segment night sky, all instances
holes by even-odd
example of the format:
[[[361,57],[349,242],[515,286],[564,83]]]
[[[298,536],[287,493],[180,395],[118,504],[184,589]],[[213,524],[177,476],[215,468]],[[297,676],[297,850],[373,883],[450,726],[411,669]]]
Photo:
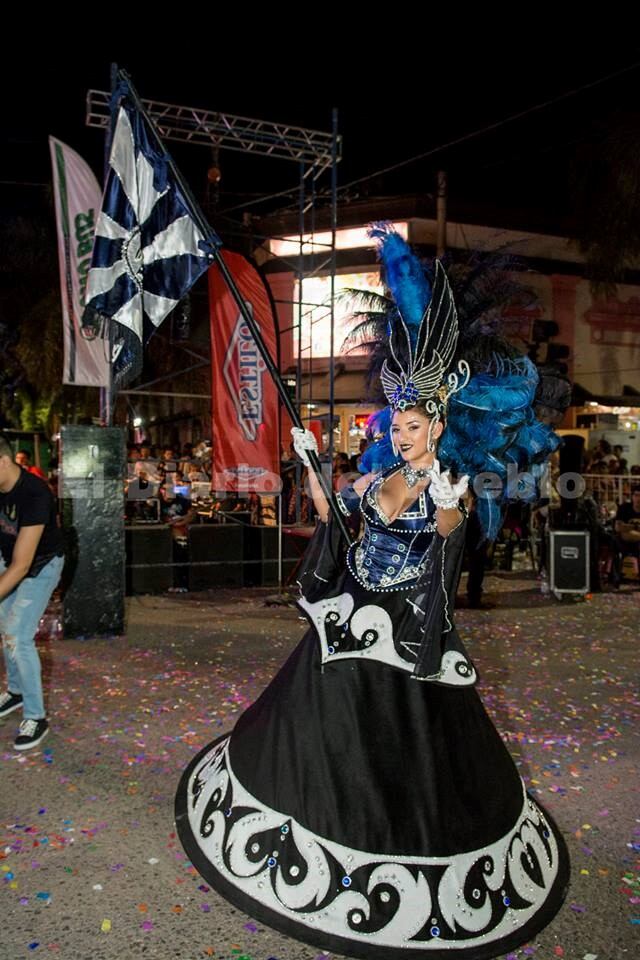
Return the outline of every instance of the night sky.
[[[50,210],[50,172],[47,135],[52,134],[83,154],[101,180],[104,134],[85,126],[85,96],[88,88],[108,89],[111,60],[128,70],[142,97],[327,130],[331,129],[331,108],[338,107],[344,159],[339,168],[339,185],[458,139],[483,131],[428,158],[367,181],[345,192],[350,199],[433,192],[437,169],[447,170],[451,207],[467,203],[486,207],[496,225],[507,212],[522,211],[521,219],[560,230],[570,222],[572,171],[588,154],[589,145],[602,138],[618,112],[639,110],[640,44],[625,44],[623,24],[596,24],[559,31],[556,24],[540,24],[536,29],[504,19],[483,43],[472,42],[473,26],[457,39],[451,24],[434,34],[407,21],[396,27],[381,19],[366,37],[330,28],[327,16],[315,11],[318,21],[267,42],[255,30],[249,39],[212,21],[206,30],[192,25],[190,40],[169,52],[167,31],[162,43],[97,40],[90,43],[57,44],[23,60],[2,63],[3,105],[0,201],[3,216]],[[297,166],[283,161],[249,158],[226,151],[221,154],[222,181],[219,210],[297,184]],[[169,144],[173,156],[198,196],[203,197],[212,156],[208,147]],[[274,211],[287,201],[250,207],[258,214]]]

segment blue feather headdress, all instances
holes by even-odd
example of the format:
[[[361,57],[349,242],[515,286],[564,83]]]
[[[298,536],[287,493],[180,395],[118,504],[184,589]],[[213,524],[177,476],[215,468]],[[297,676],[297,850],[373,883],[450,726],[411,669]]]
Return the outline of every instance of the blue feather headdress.
[[[379,241],[379,255],[384,267],[385,281],[393,296],[399,315],[394,323],[389,323],[387,331],[390,355],[383,363],[380,376],[383,389],[391,408],[403,411],[421,402],[435,423],[444,414],[449,398],[469,380],[470,370],[464,359],[458,362],[456,372],[453,368],[459,332],[457,314],[446,274],[440,262],[436,261],[433,287],[428,283],[421,265],[406,243],[389,224],[379,223],[370,227],[369,236]]]
[[[509,356],[505,342],[503,357],[499,353],[475,365],[472,377],[466,362],[457,356],[458,320],[451,290],[443,267],[437,260],[432,284],[410,246],[387,224],[373,224],[369,234],[380,242],[379,251],[385,282],[394,300],[386,305],[385,335],[380,332],[373,364],[390,405],[375,415],[375,430],[383,436],[367,448],[360,461],[361,472],[376,472],[400,461],[392,446],[389,433],[393,412],[420,403],[434,420],[446,415],[446,426],[438,445],[438,457],[445,468],[470,475],[476,494],[478,515],[485,537],[494,540],[500,529],[503,505],[510,499],[531,499],[536,493],[536,482],[550,453],[560,444],[552,429],[536,419],[533,406],[539,377],[529,358]],[[488,489],[483,488],[481,475],[492,475],[493,480]],[[466,317],[467,326],[477,324],[478,316]],[[474,331],[473,338],[467,336],[467,343],[477,341],[478,333]]]

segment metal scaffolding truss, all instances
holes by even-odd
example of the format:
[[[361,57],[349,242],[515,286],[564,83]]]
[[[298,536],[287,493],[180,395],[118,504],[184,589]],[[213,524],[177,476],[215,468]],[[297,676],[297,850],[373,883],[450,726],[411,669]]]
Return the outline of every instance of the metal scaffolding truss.
[[[341,158],[341,138],[336,138],[330,133],[284,124],[191,107],[175,105],[153,100],[142,100],[143,104],[163,139],[204,145],[256,155],[293,161],[316,168],[316,175]],[[91,127],[108,128],[110,123],[110,94],[104,91],[88,90],[86,124]]]
[[[298,282],[298,298],[292,303],[293,327],[297,328],[298,349],[296,379],[296,402],[299,410],[302,405],[302,328],[305,316],[303,301],[303,279],[323,272],[330,277],[331,289],[329,309],[330,321],[329,422],[333,424],[334,410],[335,349],[334,340],[335,319],[334,296],[336,267],[337,193],[337,167],[342,155],[342,138],[338,135],[338,110],[333,111],[332,132],[318,131],[296,126],[152,100],[142,100],[143,106],[163,140],[180,142],[295,162],[298,168],[297,202],[299,239],[297,255],[292,256],[291,268]],[[316,206],[319,199],[318,180],[329,171],[331,188],[323,194],[323,200],[330,199],[330,243],[326,244],[326,257],[321,266],[306,263],[304,236],[315,233]],[[108,134],[111,120],[110,92],[89,90],[87,94],[86,126],[102,129]],[[301,467],[298,463],[296,517],[300,518]],[[333,456],[333,430],[329,430],[329,455]],[[313,365],[311,351],[307,359],[311,376]]]

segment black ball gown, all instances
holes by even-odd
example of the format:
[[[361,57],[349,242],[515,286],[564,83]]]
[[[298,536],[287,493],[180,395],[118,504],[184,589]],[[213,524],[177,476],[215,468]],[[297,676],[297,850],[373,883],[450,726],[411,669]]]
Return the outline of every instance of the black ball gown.
[[[549,815],[527,794],[513,761],[475,691],[476,672],[455,630],[452,613],[464,542],[464,519],[445,540],[436,531],[434,504],[425,492],[393,523],[379,508],[377,492],[395,467],[376,477],[360,500],[351,487],[337,499],[345,513],[362,510],[363,536],[341,555],[341,537],[334,523],[321,524],[310,546],[301,578],[300,606],[310,621],[310,629],[262,695],[239,719],[234,729],[196,755],[181,779],[176,800],[176,822],[181,841],[194,866],[221,895],[253,917],[290,936],[327,950],[363,958],[465,958],[471,960],[496,957],[531,939],[555,915],[565,896],[570,867],[564,842]]]

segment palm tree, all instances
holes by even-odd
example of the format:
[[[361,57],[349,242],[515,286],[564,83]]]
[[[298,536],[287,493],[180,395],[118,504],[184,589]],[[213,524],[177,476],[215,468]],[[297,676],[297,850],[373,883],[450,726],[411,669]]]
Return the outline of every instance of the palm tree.
[[[0,417],[7,425],[24,430],[52,430],[54,413],[64,411],[68,402],[73,404],[76,414],[87,415],[97,411],[97,391],[80,387],[65,387],[62,382],[63,362],[63,338],[56,239],[52,224],[35,218],[15,217],[0,224],[0,350],[3,360],[0,370]]]
[[[457,308],[460,332],[457,354],[469,362],[473,373],[487,368],[494,356],[514,357],[522,353],[506,339],[503,327],[503,311],[506,306],[528,306],[536,302],[536,293],[511,275],[518,262],[511,256],[500,253],[484,254],[474,250],[463,260],[455,260],[447,254],[443,260]],[[393,323],[398,313],[393,301],[385,296],[367,291],[347,290],[339,293],[339,298],[348,304],[351,329],[342,346],[344,353],[363,348],[371,355],[367,376],[367,390],[371,401],[386,404],[379,375],[382,364],[388,353],[385,341],[389,323]]]

